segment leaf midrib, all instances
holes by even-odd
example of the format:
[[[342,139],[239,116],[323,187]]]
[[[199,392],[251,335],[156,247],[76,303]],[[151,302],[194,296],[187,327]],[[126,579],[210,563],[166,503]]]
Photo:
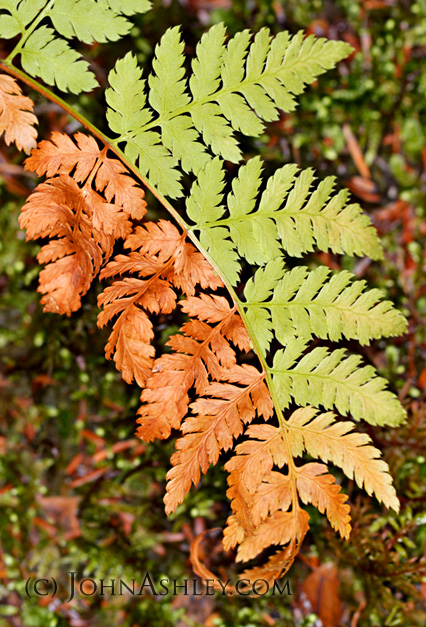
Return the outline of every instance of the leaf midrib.
[[[348,307],[340,306],[334,302],[325,304],[321,304],[312,300],[310,301],[285,301],[281,302],[267,301],[259,301],[242,302],[242,305],[247,309],[251,307],[255,307],[267,309],[270,309],[278,307],[283,308],[290,309],[294,307],[300,307],[308,310],[314,307],[324,310],[331,309],[335,309],[359,316],[365,317],[369,319],[374,319],[374,316],[368,314],[374,314],[374,308],[381,304],[380,302],[375,304],[372,308],[367,311],[359,311],[354,308],[355,303]],[[383,317],[389,312],[385,312],[380,315]],[[388,322],[388,325],[392,325],[392,322]]]
[[[269,372],[273,374],[286,375],[293,377],[297,376],[307,378],[316,378],[333,382],[357,393],[364,398],[368,398],[362,394],[363,388],[375,379],[370,379],[359,385],[349,385],[347,382],[352,374],[359,372],[359,368],[358,368],[343,379],[333,378],[332,374],[320,374],[313,371],[297,371],[294,369],[281,370],[268,367]],[[374,391],[373,396],[374,396],[381,392],[385,390]],[[372,402],[377,403],[373,397]],[[370,391],[369,393],[370,397],[372,395]],[[300,366],[297,364],[296,368]]]

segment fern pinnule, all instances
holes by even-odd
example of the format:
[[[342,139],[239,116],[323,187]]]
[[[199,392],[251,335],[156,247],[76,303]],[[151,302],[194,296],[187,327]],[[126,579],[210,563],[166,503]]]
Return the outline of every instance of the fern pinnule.
[[[350,519],[350,508],[346,494],[343,493],[341,486],[336,483],[336,478],[329,473],[326,465],[318,463],[308,463],[301,466],[297,467],[297,475],[296,484],[300,500],[306,504],[311,504],[317,508],[321,513],[326,513],[332,527],[340,533],[341,537],[348,539],[351,531]]]
[[[6,144],[15,143],[17,148],[29,154],[36,145],[37,132],[34,126],[38,121],[36,117],[33,113],[34,107],[33,101],[29,98],[23,95],[21,89],[16,80],[12,77],[1,73],[0,78],[0,135],[4,133],[4,140]]]

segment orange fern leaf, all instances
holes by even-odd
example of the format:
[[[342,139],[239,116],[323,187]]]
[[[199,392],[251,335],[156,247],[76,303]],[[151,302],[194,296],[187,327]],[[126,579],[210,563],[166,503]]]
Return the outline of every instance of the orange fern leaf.
[[[190,406],[195,416],[186,418],[182,426],[183,437],[176,442],[177,452],[173,454],[171,460],[173,467],[168,474],[167,494],[164,499],[167,513],[174,511],[191,487],[191,483],[197,484],[200,478],[200,470],[206,474],[210,464],[216,464],[221,450],[228,450],[233,447],[233,442],[243,431],[243,425],[252,421],[256,414],[256,408],[266,419],[271,417],[273,412],[272,403],[264,402],[269,396],[264,381],[264,375],[252,366],[244,365],[223,371],[222,379],[231,383],[210,383],[203,393],[211,398],[200,398]]]
[[[350,479],[355,479],[356,483],[370,495],[374,493],[377,498],[387,506],[399,512],[399,504],[389,471],[389,467],[383,459],[379,459],[381,455],[380,451],[371,445],[371,439],[366,433],[350,433],[355,426],[351,421],[341,421],[337,422],[334,414],[329,412],[318,415],[315,409],[308,407],[294,411],[288,422],[290,432],[292,452],[294,456],[301,456],[305,450],[313,457],[318,458],[325,462],[330,461],[341,468]]]
[[[258,555],[266,548],[273,545],[286,545],[290,543],[301,543],[309,528],[308,522],[310,517],[307,512],[301,508],[297,506],[290,511],[276,511],[245,537],[243,541],[238,547],[236,561],[249,561]]]
[[[252,498],[251,509],[251,518],[254,526],[257,526],[271,514],[279,510],[287,511],[291,504],[292,499],[291,486],[291,477],[287,474],[281,472],[271,471],[265,480],[260,484]]]
[[[153,335],[152,325],[145,312],[156,313],[169,313],[175,310],[177,297],[176,288],[192,295],[198,282],[216,287],[221,283],[214,271],[201,254],[192,247],[172,224],[162,220],[158,224],[148,223],[137,228],[125,241],[125,247],[131,249],[130,255],[117,255],[101,272],[101,279],[125,273],[137,274],[139,278],[129,277],[115,281],[98,297],[98,304],[104,308],[98,317],[98,326],[105,326],[112,318],[117,317],[106,348],[107,359],[113,358],[125,381],[130,383],[134,380],[143,388],[152,371],[154,350],[150,345]]]
[[[151,371],[155,352],[151,342],[154,336],[153,326],[149,318],[143,310],[138,307],[136,303],[132,302],[126,305],[114,326],[105,349],[105,355],[109,360],[113,356],[117,368],[122,374],[123,378],[128,384],[135,380],[138,385],[143,386]],[[101,313],[99,326],[102,325]]]
[[[182,418],[187,414],[189,401],[188,391],[193,385],[199,395],[203,394],[209,383],[209,376],[216,380],[220,379],[224,368],[230,368],[236,364],[235,352],[230,345],[230,340],[241,349],[247,351],[250,347],[247,333],[241,319],[225,298],[213,295],[200,294],[200,297],[189,297],[181,303],[183,311],[198,318],[182,325],[181,330],[182,334],[173,335],[167,343],[177,352],[161,356],[155,363],[152,376],[147,382],[140,399],[145,403],[140,409],[139,427],[137,433],[140,438],[147,441],[157,438],[165,438],[169,436],[172,428],[179,428]]]
[[[226,463],[225,468],[229,473],[228,480],[229,488],[226,494],[231,501],[231,506],[240,523],[242,530],[252,530],[255,525],[252,515],[253,496],[264,479],[269,476],[275,463],[279,468],[285,465],[288,461],[280,429],[271,425],[251,425],[246,432],[248,439],[238,445],[235,450],[236,454]],[[233,524],[231,530],[228,525],[224,532],[224,548],[227,550],[234,547],[236,536],[240,537],[244,533],[240,530],[236,533],[236,521],[232,519]]]
[[[292,563],[292,552],[289,547],[297,549],[308,529],[309,516],[300,506],[299,501],[316,506],[321,513],[326,513],[331,524],[344,538],[348,538],[351,530],[348,500],[324,464],[310,463],[297,467],[289,456],[300,454],[300,437],[304,432],[300,425],[307,423],[318,413],[310,408],[295,411],[285,426],[275,427],[271,425],[251,425],[246,432],[248,438],[236,447],[236,454],[224,466],[229,472],[228,482],[230,487],[227,492],[234,514],[229,517],[224,532],[223,545],[226,550],[238,546],[237,561],[249,561],[270,545],[285,545],[282,565],[277,570],[270,571],[270,564],[256,569],[250,576],[265,577],[273,572],[275,578]],[[328,413],[316,418],[317,425],[331,424],[334,417]],[[286,469],[286,473],[273,470],[274,466]],[[291,429],[290,424],[298,425],[301,429],[299,434],[295,426]],[[280,562],[281,558],[277,558],[276,565]],[[293,440],[293,430],[296,434]],[[312,454],[312,448],[307,450]]]
[[[36,173],[40,176],[52,177],[58,174],[69,174],[78,183],[83,183],[91,176],[93,177],[95,189],[104,194],[106,201],[110,204],[114,199],[114,204],[136,220],[142,219],[146,212],[146,204],[143,191],[132,178],[120,160],[108,158],[106,149],[100,149],[95,139],[80,132],[74,134],[74,142],[68,135],[54,131],[50,139],[41,141],[26,161],[25,168]]]
[[[145,213],[144,193],[127,174],[121,162],[107,158],[107,148],[101,150],[94,139],[78,132],[75,143],[66,135],[54,132],[53,141],[42,141],[26,161],[26,168],[49,176],[45,183],[38,185],[23,207],[20,219],[20,226],[26,229],[28,240],[43,237],[55,238],[43,247],[38,257],[39,262],[48,264],[41,273],[39,291],[45,295],[41,300],[45,311],[69,315],[81,306],[81,298],[88,290],[93,279],[110,257],[116,240],[127,236],[133,227],[130,218],[140,219]]]
[[[14,143],[18,149],[25,151],[28,155],[36,145],[37,132],[34,126],[37,122],[37,118],[33,113],[34,105],[31,99],[23,95],[20,87],[15,79],[10,76],[1,74],[0,77],[0,134],[5,133],[4,139],[7,145]]]
[[[351,531],[350,520],[350,508],[347,502],[347,498],[345,494],[341,492],[341,487],[335,483],[335,478],[328,473],[328,469],[326,465],[317,463],[309,463],[297,468],[297,477],[296,481],[298,493],[301,500],[306,504],[312,503],[322,513],[326,512],[328,518],[333,528],[340,532],[341,536],[348,539]]]
[[[268,559],[266,563],[261,566],[245,570],[242,574],[241,579],[251,582],[262,579],[268,583],[272,583],[279,578],[290,569],[299,550],[305,536],[308,530],[306,526],[300,530],[300,535],[298,540],[292,539],[284,549],[278,551]]]
[[[282,570],[286,570],[285,562],[291,565],[291,553],[286,550],[292,545],[296,550],[308,529],[309,517],[300,506],[300,501],[305,504],[313,504],[322,513],[326,514],[333,528],[348,540],[351,531],[349,503],[325,464],[308,463],[299,467],[294,464],[293,457],[302,456],[305,450],[312,456],[336,464],[370,494],[374,492],[378,499],[396,509],[398,504],[389,476],[387,464],[379,458],[380,452],[369,444],[372,440],[365,434],[352,433],[353,423],[347,421],[337,422],[332,412],[321,414],[310,406],[296,410],[280,428],[269,425],[251,425],[246,432],[248,438],[236,447],[236,455],[229,460],[225,467],[230,473],[228,478],[229,488],[227,493],[234,513],[228,519],[223,541],[224,548],[229,549],[238,545],[237,561],[249,561],[270,545],[287,545],[284,549]],[[268,577],[270,563],[253,571],[245,571],[244,576]],[[284,468],[285,472],[275,472],[274,467]]]
[[[73,177],[76,182],[83,183],[91,173],[100,154],[100,150],[96,140],[92,137],[79,132],[74,135],[75,143],[68,135],[58,132],[53,132],[49,140],[42,140],[33,151],[30,157],[26,160],[25,168],[32,172],[36,172],[39,177],[43,176],[52,177],[58,174],[70,174],[75,169]]]

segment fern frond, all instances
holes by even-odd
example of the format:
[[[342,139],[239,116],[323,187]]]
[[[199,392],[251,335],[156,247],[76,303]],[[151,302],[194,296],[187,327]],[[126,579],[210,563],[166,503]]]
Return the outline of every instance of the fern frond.
[[[273,408],[264,383],[264,374],[250,365],[229,367],[220,379],[229,383],[212,383],[205,387],[204,393],[208,398],[200,398],[190,406],[195,416],[186,418],[182,426],[183,436],[175,442],[177,450],[171,458],[172,468],[168,474],[167,494],[164,499],[167,513],[173,512],[183,500],[192,483],[197,484],[200,478],[200,471],[206,473],[210,465],[216,464],[221,450],[225,451],[232,448],[234,439],[242,434],[244,425],[252,421],[256,414],[256,406],[260,415],[267,419],[272,416]]]
[[[342,415],[350,414],[357,420],[363,419],[371,424],[397,426],[405,420],[406,413],[395,395],[385,389],[387,380],[377,376],[375,369],[369,365],[361,367],[362,358],[358,355],[347,355],[344,349],[337,349],[330,353],[326,347],[318,347],[302,356],[307,346],[305,339],[298,338],[289,342],[285,350],[280,350],[275,353],[273,366],[271,370],[276,391],[282,408],[287,408],[292,398],[301,406],[312,405],[316,407],[322,406],[328,410],[335,406]]]
[[[281,32],[273,39],[265,28],[253,37],[248,29],[227,40],[224,25],[218,24],[200,39],[189,77],[179,27],[170,28],[156,47],[152,73],[145,81],[132,53],[119,60],[109,76],[110,86],[106,93],[108,124],[117,138],[100,147],[95,140],[79,133],[72,139],[58,133],[40,143],[26,163],[26,168],[48,177],[29,197],[19,219],[29,238],[50,237],[37,258],[46,265],[39,278],[45,310],[69,314],[78,308],[95,275],[112,280],[99,297],[99,327],[114,321],[106,349],[127,382],[142,386],[137,435],[147,441],[169,437],[174,428],[181,432],[167,477],[166,512],[173,512],[193,484],[241,438],[226,466],[232,512],[224,532],[224,548],[238,547],[237,561],[248,561],[270,546],[282,547],[264,566],[244,573],[271,580],[290,567],[309,528],[309,517],[302,504],[313,504],[345,539],[350,533],[349,504],[325,463],[331,462],[386,506],[399,509],[388,467],[366,435],[352,432],[353,422],[337,422],[331,413],[319,414],[315,408],[335,409],[375,425],[398,425],[405,419],[405,410],[370,364],[363,367],[361,357],[319,346],[308,351],[312,336],[335,342],[344,337],[367,345],[371,340],[403,333],[407,326],[403,318],[381,294],[344,271],[332,276],[327,268],[285,270],[285,255],[299,257],[316,249],[380,259],[383,252],[373,226],[357,204],[348,204],[348,191],[334,192],[334,176],[316,185],[312,169],[300,171],[295,163],[284,166],[263,182],[261,159],[253,158],[240,168],[225,199],[225,159],[238,163],[241,153],[235,132],[259,137],[266,122],[278,119],[279,110],[291,111],[304,87],[350,52],[348,44]],[[42,20],[48,19],[65,39],[77,37],[84,42],[115,40],[130,31],[127,16],[148,9],[145,0],[5,0],[0,3],[0,32],[24,37],[10,56],[20,53],[23,67],[31,74],[76,94],[97,84],[86,62]],[[28,149],[33,141],[31,106],[9,81],[0,79],[0,130],[6,130],[6,138]],[[108,152],[122,155],[118,147],[123,145],[126,163],[136,162],[151,191],[178,220],[182,230],[163,220],[135,225],[146,214],[144,194],[125,167]],[[148,315],[175,311],[181,293],[185,298],[179,304],[188,319],[166,344],[172,351],[155,359],[153,323]],[[197,176],[185,205],[191,227],[161,195],[181,196],[181,170]],[[235,290],[243,264],[261,266],[246,284],[242,301]],[[237,364],[236,350],[254,350],[262,367]],[[122,238],[127,253],[111,258],[115,243]],[[225,286],[230,298],[199,292]],[[295,459],[306,452],[319,461],[296,465]],[[287,418],[285,412],[292,401],[302,407]],[[283,346],[274,353],[272,367],[267,352],[278,343]],[[276,424],[265,424],[276,412]]]
[[[182,310],[197,319],[183,325],[180,330],[182,334],[172,336],[167,343],[176,352],[161,356],[155,363],[152,376],[148,380],[141,396],[143,403],[138,412],[138,436],[145,441],[169,437],[172,428],[180,428],[182,420],[188,412],[189,399],[188,392],[193,385],[200,396],[204,393],[209,384],[209,376],[215,380],[221,379],[224,368],[233,368],[236,362],[235,352],[230,345],[231,342],[245,351],[249,351],[249,342],[246,330],[239,316],[225,298],[201,293],[200,297],[191,297],[181,302]]]
[[[65,40],[58,37],[55,31],[67,39],[77,38],[84,43],[115,41],[131,32],[132,24],[124,17],[148,11],[152,4],[147,0],[4,0],[0,5],[0,9],[8,12],[0,15],[0,37],[8,39],[20,34],[23,38],[23,44],[16,49],[21,55],[22,66],[31,76],[38,77],[50,85],[55,85],[63,91],[70,91],[77,94],[83,91],[90,91],[98,85],[95,75],[89,70],[89,65],[78,52],[74,51]],[[45,25],[38,25],[45,18],[49,18],[55,30]]]
[[[304,265],[285,272],[283,259],[276,259],[259,269],[247,283],[244,292],[247,317],[258,338],[263,350],[267,350],[274,334],[280,343],[284,345],[299,336],[308,340],[313,336],[338,342],[343,337],[357,340],[362,344],[368,344],[374,339],[403,334],[407,328],[406,318],[388,301],[383,301],[381,292],[377,289],[365,290],[366,284],[364,280],[353,280],[354,276],[345,270],[330,276],[331,270],[323,265],[310,272]]]
[[[332,195],[335,177],[328,177],[321,182],[316,190],[310,191],[314,178],[312,170],[304,170],[296,177],[297,165],[286,165],[269,178],[256,208],[256,196],[261,183],[261,160],[256,157],[240,168],[238,176],[233,182],[233,190],[227,197],[228,215],[224,206],[220,204],[223,200],[223,165],[218,158],[210,162],[193,185],[187,203],[187,214],[195,224],[192,228],[199,232],[200,240],[226,274],[233,286],[237,283],[240,264],[236,258],[241,257],[253,264],[262,265],[282,255],[281,246],[290,256],[299,256],[314,249],[315,244],[320,250],[353,255],[368,255],[374,259],[382,258],[381,245],[368,217],[362,213],[358,204],[346,205],[347,190],[340,191],[337,195]]]
[[[126,142],[125,152],[160,189],[162,193],[175,197],[181,196],[180,173],[176,167],[179,160],[184,171],[198,174],[211,158],[205,147],[210,148],[213,153],[233,162],[240,161],[241,152],[233,131],[259,137],[264,127],[262,120],[270,121],[278,119],[278,110],[291,111],[295,106],[292,94],[298,94],[319,75],[349,54],[350,46],[341,42],[331,42],[309,36],[305,40],[301,32],[292,38],[288,33],[282,33],[272,40],[268,29],[263,29],[253,38],[249,30],[239,33],[225,44],[226,31],[223,24],[218,24],[202,37],[192,63],[193,74],[189,78],[189,92],[184,67],[184,47],[178,27],[168,29],[157,46],[153,63],[154,73],[150,75],[148,100],[151,108],[146,105],[145,85],[133,57],[129,55],[119,61],[110,75],[111,88],[108,92],[108,103],[112,111],[108,114],[113,132],[120,134],[119,141]],[[125,113],[130,110],[138,111],[138,124],[132,125]],[[160,128],[161,134],[151,129]]]
[[[354,423],[347,421],[336,421],[334,414],[328,412],[318,415],[316,410],[310,407],[294,411],[287,422],[291,432],[291,444],[292,452],[295,457],[303,455],[305,449],[309,455],[325,462],[331,462],[340,468],[350,479],[354,479],[360,488],[364,488],[368,495],[374,494],[378,500],[394,510],[399,512],[399,503],[392,482],[388,466],[383,459],[379,459],[381,455],[380,451],[371,445],[371,439],[366,433],[353,433]]]
[[[188,295],[193,295],[196,283],[213,287],[222,284],[201,254],[194,249],[171,223],[161,220],[158,224],[148,223],[135,229],[135,233],[129,236],[124,245],[132,251],[129,255],[119,255],[105,266],[100,275],[101,279],[112,277],[126,273],[137,274],[139,278],[130,276],[120,280],[115,280],[98,298],[98,304],[104,308],[98,317],[98,326],[105,326],[112,318],[118,317],[113,326],[113,330],[106,347],[106,358],[113,358],[125,381],[130,383],[134,380],[143,388],[152,372],[154,349],[149,345],[153,336],[152,325],[146,313],[171,313],[176,307],[177,294],[174,288],[180,289]]]

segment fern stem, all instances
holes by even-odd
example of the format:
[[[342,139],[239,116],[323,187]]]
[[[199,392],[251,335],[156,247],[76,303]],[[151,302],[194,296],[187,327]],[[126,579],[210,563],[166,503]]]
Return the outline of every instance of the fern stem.
[[[254,350],[258,358],[265,373],[265,378],[274,406],[275,410],[282,433],[287,457],[287,462],[292,488],[292,502],[293,510],[295,510],[299,503],[298,501],[296,481],[297,470],[295,465],[290,443],[289,432],[289,428],[283,414],[276,392],[272,379],[271,370],[268,365],[256,338],[256,336],[246,315],[244,308],[244,303],[239,299],[231,285],[228,285],[226,281],[221,277],[232,296],[235,301],[238,311],[246,327],[252,342]],[[203,253],[209,258],[206,252]],[[200,249],[201,247],[199,244],[197,244]]]
[[[121,149],[117,147],[114,140],[105,135],[84,116],[76,111],[62,99],[45,86],[41,85],[21,70],[17,69],[8,60],[4,60],[0,62],[0,67],[9,74],[21,80],[37,92],[60,107],[89,131],[123,162],[126,166],[157,199],[176,221],[186,235],[210,263],[230,294],[250,336],[253,348],[265,373],[265,377],[271,396],[282,432],[288,461],[289,474],[291,477],[293,510],[299,506],[298,502],[296,482],[296,475],[297,471],[291,450],[289,435],[289,428],[282,412],[273,383],[270,369],[259,345],[254,332],[244,310],[244,304],[238,297],[234,289],[207,250],[203,247],[191,228],[171,204],[128,158]]]
[[[36,17],[28,29],[23,34],[20,40],[12,51],[7,57],[6,61],[11,63],[14,58],[20,53],[25,43],[37,27],[42,20],[47,14],[54,4],[55,0],[50,0]]]

